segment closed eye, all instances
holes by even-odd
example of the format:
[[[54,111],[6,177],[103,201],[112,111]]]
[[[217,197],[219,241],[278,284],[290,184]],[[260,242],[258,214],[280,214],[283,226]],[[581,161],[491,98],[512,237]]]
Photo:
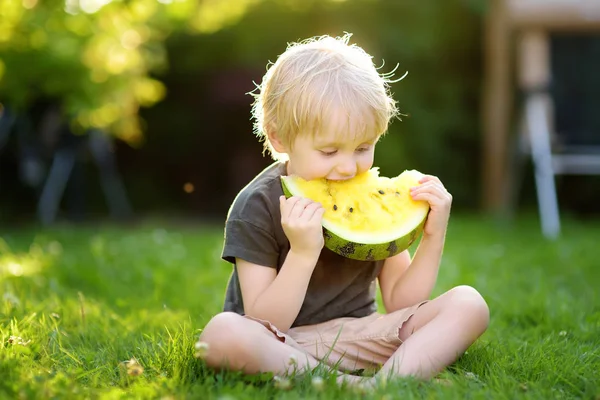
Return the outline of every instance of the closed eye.
[[[359,148],[355,151],[358,152],[365,152],[370,150],[370,147],[365,147],[363,148]]]
[[[329,151],[322,151],[321,149],[320,153],[326,156],[332,156],[336,154],[337,152],[337,150]]]

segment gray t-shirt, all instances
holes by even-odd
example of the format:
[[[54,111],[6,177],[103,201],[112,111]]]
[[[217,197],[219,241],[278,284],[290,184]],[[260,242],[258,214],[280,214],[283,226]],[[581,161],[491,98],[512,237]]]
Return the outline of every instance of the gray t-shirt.
[[[283,193],[279,176],[286,174],[286,163],[275,162],[264,170],[240,191],[230,208],[227,216],[222,258],[234,265],[227,287],[224,305],[224,310],[244,314],[243,302],[235,262],[236,257],[252,263],[279,270],[284,262],[290,246],[280,222],[279,198]],[[376,284],[375,280],[383,265],[383,261],[359,261],[340,256],[324,247],[310,280],[306,295],[298,315],[292,327],[319,323],[341,317],[360,317],[369,315],[377,310],[376,299]]]

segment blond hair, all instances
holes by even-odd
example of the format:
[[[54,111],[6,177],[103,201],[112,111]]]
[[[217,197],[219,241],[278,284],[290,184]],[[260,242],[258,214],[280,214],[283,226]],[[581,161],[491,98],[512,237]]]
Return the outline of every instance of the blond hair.
[[[372,61],[372,57],[356,44],[349,45],[350,33],[340,37],[320,36],[289,44],[285,52],[268,68],[261,84],[257,87],[259,94],[252,94],[255,100],[252,106],[252,116],[254,120],[254,132],[264,143],[264,151],[268,151],[274,159],[283,160],[286,156],[275,151],[268,138],[268,132],[273,132],[287,146],[292,146],[295,138],[300,134],[318,135],[322,130],[333,127],[344,140],[351,136],[363,139],[377,139],[386,132],[391,119],[397,115],[396,104],[389,92],[389,77],[394,73],[380,74]],[[335,111],[341,111],[344,118],[341,124],[332,121],[331,117]]]

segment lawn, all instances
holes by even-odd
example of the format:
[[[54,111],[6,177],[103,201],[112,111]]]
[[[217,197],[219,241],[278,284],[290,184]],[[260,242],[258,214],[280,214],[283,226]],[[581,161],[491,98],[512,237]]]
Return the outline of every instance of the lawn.
[[[326,378],[323,388],[311,385],[311,376],[293,379],[289,390],[282,390],[267,374],[251,378],[232,373],[211,373],[194,356],[194,344],[201,328],[221,306],[224,289],[231,267],[220,259],[222,226],[201,223],[180,225],[153,220],[134,227],[103,226],[63,226],[52,228],[0,229],[0,398],[72,398],[245,399],[268,398],[288,399],[417,398],[571,398],[600,399],[600,221],[566,220],[561,241],[549,242],[541,239],[536,217],[525,217],[514,225],[498,228],[493,222],[470,216],[456,216],[452,219],[435,295],[456,285],[467,284],[476,287],[487,300],[491,311],[491,326],[475,345],[443,374],[450,384],[393,380],[373,394],[337,387]],[[134,358],[139,364],[126,363]]]

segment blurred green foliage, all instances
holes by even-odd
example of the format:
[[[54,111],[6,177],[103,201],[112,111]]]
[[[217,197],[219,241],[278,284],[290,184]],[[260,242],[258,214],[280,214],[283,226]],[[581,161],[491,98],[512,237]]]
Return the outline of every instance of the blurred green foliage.
[[[137,143],[143,133],[138,108],[153,105],[164,98],[166,87],[159,81],[149,75],[167,69],[165,40],[171,33],[180,30],[196,33],[210,33],[238,20],[255,0],[206,0],[201,2],[193,0],[138,0],[122,1],[100,0],[0,0],[0,91],[2,101],[18,110],[26,108],[39,99],[59,99],[65,114],[72,119],[74,128],[98,127],[106,130],[131,143]]]

